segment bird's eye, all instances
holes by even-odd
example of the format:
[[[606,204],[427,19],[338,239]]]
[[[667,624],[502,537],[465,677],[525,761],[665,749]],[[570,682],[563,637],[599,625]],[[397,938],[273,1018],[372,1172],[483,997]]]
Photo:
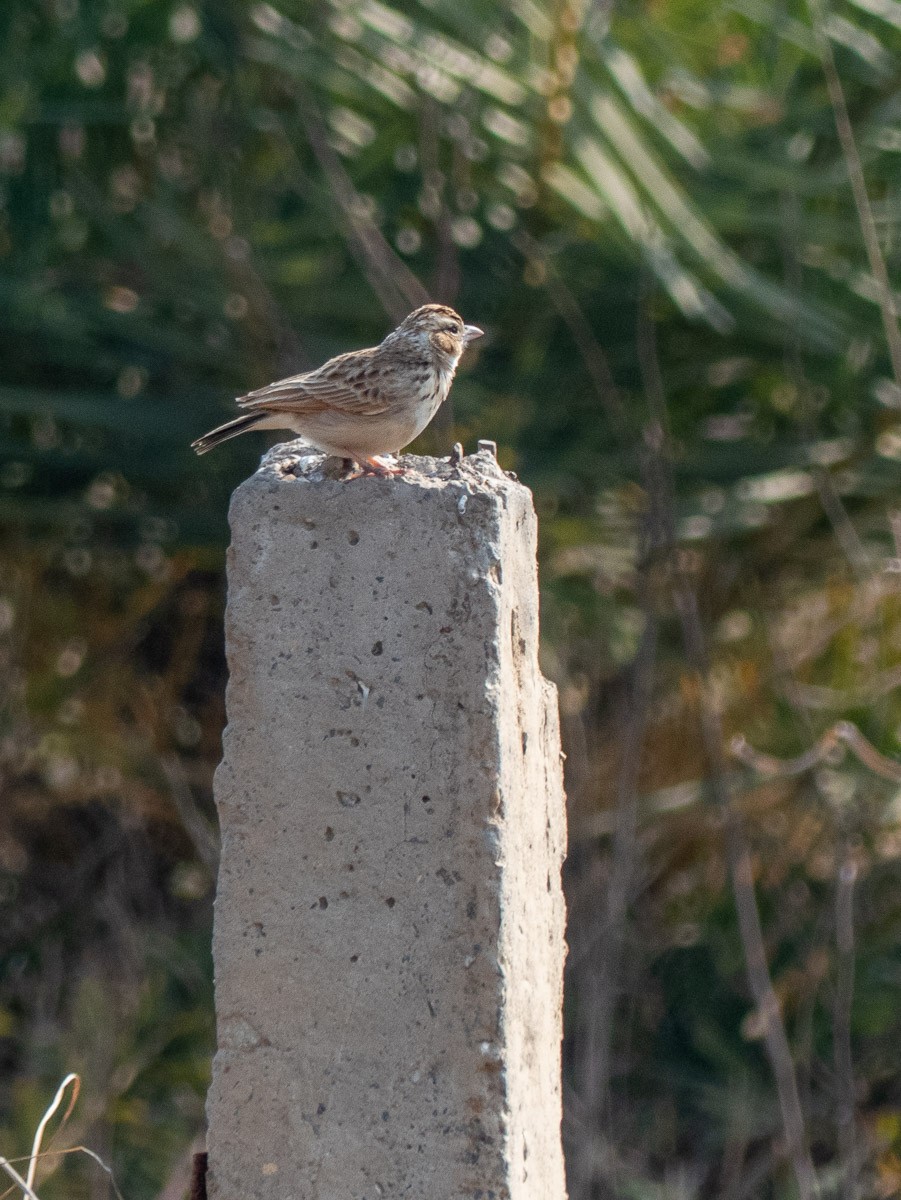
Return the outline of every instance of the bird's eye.
[[[442,330],[451,333],[458,334],[461,332],[461,328],[457,325],[453,323],[449,322],[442,325]]]

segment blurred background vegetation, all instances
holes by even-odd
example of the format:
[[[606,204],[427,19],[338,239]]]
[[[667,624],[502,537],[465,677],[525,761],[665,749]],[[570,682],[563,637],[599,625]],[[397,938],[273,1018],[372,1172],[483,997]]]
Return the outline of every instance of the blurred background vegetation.
[[[584,0],[2,0],[0,33],[0,1154],[23,1155],[60,1078],[78,1070],[83,1094],[59,1145],[84,1142],[110,1162],[126,1200],[181,1200],[198,1134],[213,1042],[209,940],[216,843],[211,784],[223,722],[223,571],[228,495],[265,447],[248,436],[198,463],[188,441],[230,415],[232,395],[379,338],[426,293],[488,329],[420,449],[441,453],[485,435],[534,491],[540,513],[544,669],[560,686],[571,810],[565,1126],[572,1198],[891,1196],[901,1191],[901,771],[901,345],[891,281],[901,263],[901,2],[889,0],[623,0],[615,6]],[[41,1196],[95,1199],[109,1190],[95,1163],[73,1155],[47,1164]]]

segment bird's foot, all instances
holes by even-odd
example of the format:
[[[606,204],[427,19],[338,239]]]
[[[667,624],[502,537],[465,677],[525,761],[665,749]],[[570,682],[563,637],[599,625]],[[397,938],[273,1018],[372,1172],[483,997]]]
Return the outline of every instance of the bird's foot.
[[[401,475],[405,474],[404,467],[388,463],[376,456],[360,457],[358,464],[348,458],[344,460],[346,470],[342,477],[343,481],[349,481],[366,476],[388,477]]]

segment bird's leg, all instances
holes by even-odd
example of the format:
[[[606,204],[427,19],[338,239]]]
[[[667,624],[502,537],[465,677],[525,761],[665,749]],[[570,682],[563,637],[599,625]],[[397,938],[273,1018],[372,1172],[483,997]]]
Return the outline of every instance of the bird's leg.
[[[389,464],[377,456],[361,456],[359,458],[359,470],[347,478],[356,478],[366,475],[385,477],[405,474],[404,467]]]
[[[351,481],[366,476],[388,477],[405,474],[404,468],[384,461],[381,457],[360,455],[357,460],[347,457],[343,458],[343,469],[340,479],[345,482]]]
[[[389,462],[380,456],[367,456],[362,459],[361,464],[365,473],[369,473],[380,476],[396,476],[405,474],[405,468],[395,463]]]

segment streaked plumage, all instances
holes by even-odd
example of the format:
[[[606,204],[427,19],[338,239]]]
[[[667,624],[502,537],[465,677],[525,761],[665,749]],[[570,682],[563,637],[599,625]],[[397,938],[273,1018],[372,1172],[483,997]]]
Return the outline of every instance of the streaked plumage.
[[[249,411],[198,439],[191,445],[199,455],[224,441],[252,429],[291,429],[323,452],[359,463],[363,473],[389,474],[399,471],[380,461],[378,455],[397,453],[423,431],[446,398],[465,345],[483,334],[477,327],[465,325],[454,309],[430,303],[414,311],[376,347],[336,356],[317,369],[280,380],[238,398],[237,403]]]

